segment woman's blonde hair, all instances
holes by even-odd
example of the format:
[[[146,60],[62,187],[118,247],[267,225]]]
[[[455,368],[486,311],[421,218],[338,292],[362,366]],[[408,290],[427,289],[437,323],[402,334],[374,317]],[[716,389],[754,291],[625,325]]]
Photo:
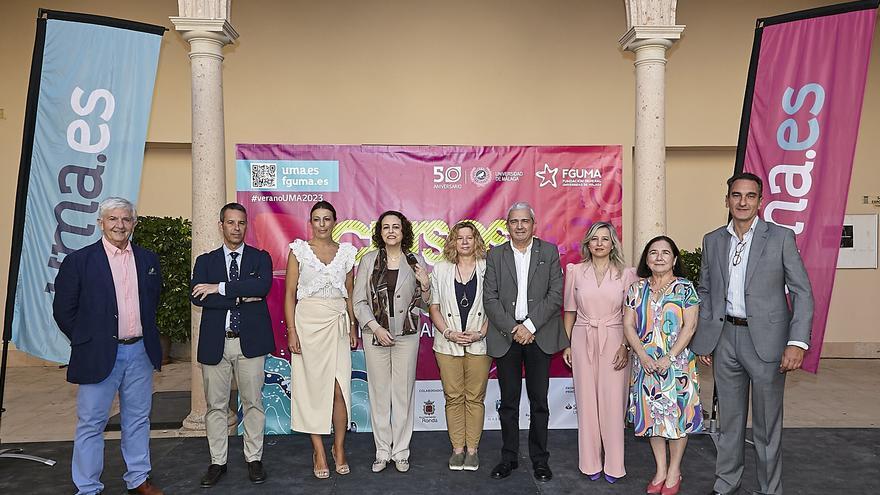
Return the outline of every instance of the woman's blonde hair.
[[[484,259],[487,254],[487,248],[485,242],[480,233],[473,223],[469,221],[458,221],[450,230],[443,248],[443,257],[448,261],[454,264],[458,263],[458,253],[456,247],[456,242],[459,231],[464,228],[470,228],[474,234],[475,254],[478,259]]]
[[[602,221],[594,223],[586,233],[581,243],[581,262],[592,262],[592,255],[589,249],[589,242],[596,234],[598,230],[604,228],[608,229],[612,246],[609,255],[609,259],[616,272],[615,278],[619,279],[622,275],[623,270],[625,266],[625,260],[622,251],[622,247],[615,229],[611,223]]]

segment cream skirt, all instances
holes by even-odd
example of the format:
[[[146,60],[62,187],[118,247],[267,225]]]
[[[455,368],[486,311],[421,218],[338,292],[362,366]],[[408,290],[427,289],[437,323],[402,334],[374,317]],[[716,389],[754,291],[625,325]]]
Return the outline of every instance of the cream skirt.
[[[301,347],[301,354],[292,354],[291,369],[292,402],[291,407],[291,428],[296,431],[314,434],[329,434],[331,430],[335,382],[339,383],[345,402],[348,419],[346,425],[350,424],[350,384],[352,371],[349,335],[350,322],[344,298],[306,298],[296,303],[295,324]]]

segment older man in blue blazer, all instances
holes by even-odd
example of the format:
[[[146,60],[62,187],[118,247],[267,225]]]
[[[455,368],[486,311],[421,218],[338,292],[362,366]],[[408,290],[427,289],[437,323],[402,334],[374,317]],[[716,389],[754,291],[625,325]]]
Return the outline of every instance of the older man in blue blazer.
[[[221,208],[219,227],[223,237],[223,246],[197,257],[193,272],[191,301],[202,309],[197,357],[202,369],[207,408],[205,419],[211,462],[200,483],[205,488],[215,485],[226,472],[228,440],[227,410],[232,378],[235,374],[243,411],[244,453],[250,480],[256,484],[265,482],[266,474],[261,461],[265,418],[261,392],[264,379],[265,356],[276,349],[266,298],[272,285],[272,261],[269,252],[244,244],[247,227],[247,212],[242,204],[230,203]]]
[[[149,479],[151,469],[149,445],[153,369],[160,370],[162,356],[156,323],[156,315],[162,283],[159,261],[157,254],[130,243],[130,237],[137,223],[136,207],[124,198],[110,197],[99,205],[97,223],[103,233],[100,241],[66,255],[55,279],[54,317],[61,331],[70,339],[72,349],[66,380],[79,385],[77,396],[77,423],[72,461],[72,477],[80,495],[101,493],[104,487],[100,479],[103,468],[104,431],[114,397],[119,394],[122,437],[121,447],[127,470],[123,477],[129,492],[147,495],[162,495],[161,491]]]

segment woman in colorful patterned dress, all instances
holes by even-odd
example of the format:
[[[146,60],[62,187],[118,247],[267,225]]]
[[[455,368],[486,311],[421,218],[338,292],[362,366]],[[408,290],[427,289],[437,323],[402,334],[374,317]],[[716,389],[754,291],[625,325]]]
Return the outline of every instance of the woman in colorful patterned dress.
[[[695,331],[698,314],[699,298],[691,282],[684,277],[678,248],[668,236],[658,236],[647,243],[637,268],[637,275],[642,279],[630,286],[625,299],[624,322],[625,335],[635,355],[632,366],[628,420],[633,423],[636,435],[649,437],[656,464],[656,474],[647,488],[647,494],[675,495],[681,487],[681,461],[685,450],[688,434],[702,430],[702,408],[700,402],[695,355],[687,347]]]

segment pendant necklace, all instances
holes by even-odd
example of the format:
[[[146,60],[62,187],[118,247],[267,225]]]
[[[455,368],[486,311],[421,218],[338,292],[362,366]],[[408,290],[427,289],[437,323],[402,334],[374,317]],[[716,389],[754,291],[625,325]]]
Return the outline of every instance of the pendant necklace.
[[[461,282],[463,286],[462,296],[459,302],[460,307],[465,308],[469,306],[470,302],[467,296],[465,288],[470,281],[473,277],[475,273],[475,268],[474,270],[467,282],[465,282],[459,268],[458,264],[456,264],[456,271]]]

